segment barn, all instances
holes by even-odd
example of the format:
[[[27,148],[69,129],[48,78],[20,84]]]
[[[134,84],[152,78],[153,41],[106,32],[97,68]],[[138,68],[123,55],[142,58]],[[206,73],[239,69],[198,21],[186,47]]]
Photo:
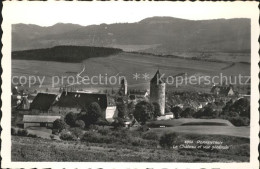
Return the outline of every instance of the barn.
[[[56,119],[60,119],[62,117],[58,116],[48,116],[32,115],[24,115],[23,118],[24,128],[33,127],[52,127],[53,123]]]

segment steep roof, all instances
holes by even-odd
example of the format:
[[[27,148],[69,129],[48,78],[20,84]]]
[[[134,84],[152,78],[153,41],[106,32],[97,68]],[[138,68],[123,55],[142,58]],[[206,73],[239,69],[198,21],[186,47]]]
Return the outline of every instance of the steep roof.
[[[24,115],[23,118],[23,122],[42,122],[51,123],[55,121],[56,119],[60,119],[60,116],[46,116],[30,115]]]
[[[159,68],[152,79],[151,79],[150,83],[158,84],[156,83],[160,84],[165,83],[163,79],[162,77],[161,79],[162,76],[159,70]]]
[[[31,104],[30,109],[44,110],[45,111],[49,110],[49,109],[53,103],[54,103],[57,96],[58,95],[52,94],[42,93],[38,93],[37,96],[36,96]]]
[[[85,108],[90,104],[93,102],[97,102],[100,105],[101,109],[106,109],[108,105],[108,99],[106,94],[100,94],[88,93],[70,92],[63,92],[59,100],[56,104],[56,106],[63,107],[78,107]]]

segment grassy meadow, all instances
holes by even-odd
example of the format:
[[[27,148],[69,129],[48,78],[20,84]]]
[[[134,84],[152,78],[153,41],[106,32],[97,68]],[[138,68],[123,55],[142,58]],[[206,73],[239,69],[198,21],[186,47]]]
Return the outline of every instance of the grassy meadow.
[[[85,68],[81,75],[90,77],[100,75],[109,77],[112,76],[125,76],[127,79],[129,88],[145,89],[149,89],[149,81],[153,76],[158,68],[163,73],[165,73],[165,77],[172,76],[187,76],[187,77],[194,76],[198,77],[203,76],[219,76],[221,73],[227,76],[250,75],[250,63],[225,61],[219,62],[212,62],[200,60],[195,60],[182,58],[168,57],[162,57],[144,54],[130,53],[123,52],[118,54],[105,57],[90,58],[80,63],[66,63],[46,61],[22,60],[12,60],[12,76],[38,76],[42,77],[45,76],[43,89],[51,86],[52,76],[76,76],[76,74]],[[176,87],[175,83],[167,85],[167,90],[187,90],[207,92],[209,91],[212,85],[184,85]],[[89,89],[89,90],[118,88],[119,82],[115,85],[104,84],[94,85],[81,85],[80,88]],[[140,74],[140,78],[137,80],[132,77],[136,73]],[[149,79],[144,79],[142,74],[146,73],[149,74]],[[67,79],[64,79],[64,83],[67,84]],[[39,83],[34,86],[38,87]],[[58,88],[59,84],[54,87]]]
[[[180,143],[190,139],[197,140],[211,140],[222,141],[224,145],[228,145],[229,149],[212,151],[208,150],[190,149],[161,148],[158,144],[159,141],[155,140],[146,140],[137,135],[132,135],[130,140],[128,136],[124,139],[120,139],[121,142],[115,141],[108,143],[94,143],[90,141],[62,141],[38,138],[34,138],[17,136],[12,136],[12,161],[62,161],[107,162],[185,162],[248,162],[249,160],[250,147],[248,138],[243,138],[227,136],[213,135],[192,135],[182,134],[178,136]]]

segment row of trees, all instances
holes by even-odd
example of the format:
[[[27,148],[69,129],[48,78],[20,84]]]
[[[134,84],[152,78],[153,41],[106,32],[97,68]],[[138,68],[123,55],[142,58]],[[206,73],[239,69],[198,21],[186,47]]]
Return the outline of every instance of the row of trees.
[[[82,113],[76,114],[71,112],[67,114],[64,118],[64,120],[59,119],[53,122],[53,129],[55,129],[59,132],[64,129],[68,126],[73,127],[79,127],[83,129],[84,128],[94,124],[103,125],[103,126],[108,124],[108,123],[104,118],[102,111],[99,104],[95,102],[93,102],[88,106],[86,111],[80,112]]]
[[[191,108],[187,108],[183,110],[179,107],[178,106],[174,107],[171,108],[171,113],[172,111],[176,119],[181,118],[220,118],[229,120],[232,123],[237,126],[244,126],[249,125],[250,119],[250,103],[247,99],[243,98],[240,99],[234,102],[231,100],[228,102],[226,104],[223,108],[222,111],[214,110],[211,103],[202,109],[196,111]]]
[[[160,111],[160,105],[157,103],[156,102],[152,103],[152,104],[146,101],[142,101],[138,103],[135,106],[133,102],[132,102],[128,104],[121,102],[117,104],[118,116],[118,118],[125,119],[132,119],[134,118],[139,122],[143,124],[147,121],[150,120],[154,119],[159,116],[160,116],[161,112]]]

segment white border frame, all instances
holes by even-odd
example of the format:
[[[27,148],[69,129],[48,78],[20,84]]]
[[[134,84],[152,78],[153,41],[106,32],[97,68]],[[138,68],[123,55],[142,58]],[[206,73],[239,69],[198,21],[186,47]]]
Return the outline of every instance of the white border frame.
[[[2,103],[2,114],[1,125],[3,129],[1,134],[2,144],[1,154],[2,160],[2,167],[7,168],[45,168],[49,167],[54,168],[108,168],[165,168],[188,169],[186,168],[199,169],[204,168],[208,169],[219,168],[223,169],[227,168],[242,169],[259,169],[258,152],[259,137],[258,139],[259,126],[258,121],[259,117],[258,106],[259,93],[258,88],[259,81],[258,77],[259,69],[258,65],[259,59],[258,51],[259,49],[258,41],[259,31],[259,25],[258,21],[259,11],[257,2],[7,2],[7,1],[3,3],[3,12],[2,10],[3,20],[2,26],[3,32],[2,40],[3,46],[2,51],[3,57],[1,62],[3,71],[2,76],[2,97],[1,95]],[[111,162],[11,162],[11,134],[10,130],[11,122],[11,102],[10,104],[11,96],[11,86],[10,88],[11,80],[11,24],[14,24],[14,18],[23,16],[25,11],[18,9],[22,6],[30,10],[32,10],[34,6],[43,5],[44,7],[55,7],[57,9],[68,4],[76,6],[70,9],[77,9],[78,5],[82,5],[83,3],[87,4],[94,3],[102,3],[104,10],[109,7],[116,5],[116,7],[127,4],[131,7],[142,5],[151,5],[155,3],[162,6],[174,5],[177,4],[182,3],[186,5],[193,6],[199,4],[207,5],[211,6],[212,4],[225,7],[234,5],[245,5],[250,4],[246,11],[242,11],[238,10],[239,14],[243,13],[248,17],[247,11],[250,13],[251,23],[251,94],[251,115],[250,138],[250,163],[155,163],[145,163],[127,162],[123,163]],[[47,8],[46,8],[46,12],[48,12]],[[209,13],[205,13],[206,16]]]

